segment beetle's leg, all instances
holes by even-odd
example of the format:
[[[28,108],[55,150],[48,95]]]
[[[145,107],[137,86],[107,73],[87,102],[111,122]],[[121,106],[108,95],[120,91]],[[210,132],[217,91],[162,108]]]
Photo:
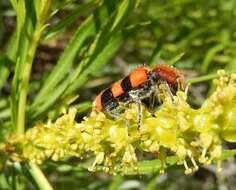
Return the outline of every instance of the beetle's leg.
[[[155,85],[155,98],[157,101],[158,105],[156,106],[160,106],[162,103],[161,92],[159,88],[159,85]]]
[[[108,114],[107,115],[114,119],[118,119],[120,116],[121,115],[117,112],[115,112],[119,105],[116,101],[110,101],[112,102],[108,102],[110,103],[106,105],[104,109],[106,110],[104,111]]]
[[[110,109],[109,107],[105,108],[105,111],[109,117],[110,115],[110,117],[115,120],[118,119],[123,118],[127,127],[129,126],[129,124],[128,120],[124,117],[122,117],[121,113],[119,109],[121,109],[125,106],[123,105],[124,106],[120,105],[118,106],[114,107],[116,108]]]
[[[149,102],[148,107],[149,105],[149,110],[151,110],[151,112],[154,108],[155,104],[155,100],[156,96],[155,98],[156,89],[156,85],[151,83],[149,83],[149,86],[148,91],[150,91],[146,93],[148,94],[147,97],[149,97]]]
[[[149,103],[149,109],[152,111],[154,109],[155,101],[155,92],[153,92],[150,94]]]
[[[158,85],[154,85],[153,88],[153,92],[150,98],[150,108],[149,108],[152,115],[154,115],[155,110],[156,112],[156,108],[158,108],[162,103],[161,97],[161,93]]]
[[[107,114],[108,115],[113,119],[119,119],[120,118],[120,114],[115,112],[114,110],[105,110]]]
[[[140,128],[142,121],[142,104],[140,99],[136,99],[135,102],[137,106],[138,118],[137,117],[138,123],[138,130]]]
[[[142,120],[142,106],[141,108],[142,103],[141,101],[141,97],[138,96],[139,93],[140,95],[140,89],[136,91],[131,91],[129,94],[130,98],[131,96],[132,102],[133,102],[137,105],[138,119],[138,129],[140,128]]]
[[[173,95],[167,82],[165,81],[163,81],[162,84],[163,84],[168,95],[171,99],[174,104],[174,95]]]
[[[184,93],[187,97],[189,89],[189,88],[191,84],[188,83],[185,88]]]

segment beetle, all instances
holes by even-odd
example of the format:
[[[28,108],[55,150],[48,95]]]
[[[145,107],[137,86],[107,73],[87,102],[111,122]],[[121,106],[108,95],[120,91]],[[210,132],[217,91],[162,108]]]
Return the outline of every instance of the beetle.
[[[142,112],[141,108],[142,100],[148,98],[151,100],[156,97],[158,97],[160,92],[159,85],[162,84],[165,86],[168,93],[173,100],[173,94],[177,93],[177,89],[184,90],[184,76],[176,68],[162,64],[158,64],[152,68],[146,66],[142,66],[138,67],[132,71],[129,75],[122,79],[116,82],[109,87],[100,92],[96,97],[93,103],[93,109],[98,112],[101,111],[108,114],[113,118],[119,118],[119,114],[117,110],[131,103],[136,103],[138,107],[138,126],[142,125],[141,124]]]

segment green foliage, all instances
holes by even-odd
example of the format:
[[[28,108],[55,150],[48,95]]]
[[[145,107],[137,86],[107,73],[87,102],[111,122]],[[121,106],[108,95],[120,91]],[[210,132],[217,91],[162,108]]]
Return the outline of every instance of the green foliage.
[[[88,114],[91,107],[91,101],[97,92],[111,83],[125,75],[130,68],[139,64],[146,63],[150,65],[165,62],[182,69],[187,77],[187,82],[194,86],[189,88],[188,101],[191,106],[204,107],[205,97],[213,92],[215,87],[210,81],[217,76],[216,71],[223,68],[228,72],[236,72],[235,35],[236,26],[234,22],[236,16],[235,12],[236,4],[234,0],[223,1],[219,0],[176,0],[156,1],[146,0],[142,1],[130,0],[87,0],[83,1],[65,0],[2,0],[0,6],[0,39],[0,167],[4,172],[0,177],[0,189],[27,189],[33,185],[39,189],[53,189],[39,167],[32,162],[19,163],[22,154],[16,154],[23,150],[21,145],[14,147],[8,146],[7,141],[14,144],[26,134],[38,128],[33,128],[41,119],[43,123],[42,131],[48,118],[54,123],[71,105],[78,109],[75,122],[81,123],[84,114]],[[63,156],[63,161],[55,163],[44,163],[42,167],[49,176],[58,175],[58,179],[50,178],[56,189],[61,185],[61,189],[75,188],[100,189],[136,188],[142,183],[150,189],[155,189],[156,174],[152,177],[147,176],[141,183],[134,178],[114,177],[110,184],[99,179],[100,173],[93,177],[87,172],[87,168],[92,164],[90,159],[86,163]],[[136,164],[141,174],[147,174],[159,172],[162,167],[159,160],[150,161],[143,159]],[[228,117],[235,118],[233,104],[229,104],[225,109],[233,111],[219,118],[216,122],[223,126],[230,125]],[[235,132],[233,127],[222,130],[219,139],[235,143]],[[179,169],[175,167],[177,158],[159,154],[159,156],[166,157],[166,169],[172,169],[177,173]],[[200,185],[193,177],[191,181],[194,185],[190,187],[181,185],[181,189],[199,189]],[[126,174],[136,175],[138,171],[128,165]],[[170,182],[159,184],[160,189],[164,189]],[[227,152],[221,156],[232,157],[232,151]],[[117,165],[118,173],[124,170]],[[173,189],[179,189],[178,184],[174,184]],[[97,166],[98,171],[102,171],[103,167]],[[183,177],[186,181],[190,181],[187,177]],[[79,178],[80,187],[76,182]],[[35,143],[35,149],[40,144]],[[210,116],[209,109],[206,115]]]

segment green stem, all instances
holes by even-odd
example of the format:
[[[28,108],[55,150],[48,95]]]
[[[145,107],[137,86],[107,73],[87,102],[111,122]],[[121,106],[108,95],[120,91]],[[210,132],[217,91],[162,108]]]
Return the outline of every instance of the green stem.
[[[198,83],[214,79],[215,78],[219,75],[217,74],[210,74],[208,75],[197,77],[190,79],[187,80],[187,84],[191,84]]]
[[[38,24],[33,34],[28,51],[27,57],[26,58],[26,62],[24,66],[22,77],[22,79],[19,92],[18,112],[17,123],[17,132],[18,134],[22,134],[24,133],[25,125],[25,117],[26,105],[27,97],[28,85],[31,72],[32,65],[34,57],[36,50],[41,34],[41,25]]]
[[[29,162],[29,171],[37,184],[39,189],[42,190],[53,190],[53,189],[49,183],[45,176],[37,165],[31,162]]]
[[[159,173],[157,174],[155,174],[148,183],[145,190],[152,190],[156,189],[157,181],[157,179],[159,175]]]
[[[118,189],[118,188],[123,181],[123,177],[119,175],[117,176],[113,176],[112,182],[111,183],[108,188],[108,190],[114,190]]]

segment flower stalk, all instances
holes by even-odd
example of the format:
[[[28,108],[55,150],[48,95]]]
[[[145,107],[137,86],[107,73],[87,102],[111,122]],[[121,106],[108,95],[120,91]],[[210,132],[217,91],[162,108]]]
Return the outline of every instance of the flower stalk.
[[[20,86],[19,93],[18,115],[17,120],[17,133],[20,134],[24,134],[25,122],[26,101],[27,98],[28,86],[33,60],[36,50],[41,34],[41,25],[37,25],[33,35],[31,43],[29,47],[29,51],[27,55],[26,61],[22,76],[22,82]]]
[[[40,41],[41,35],[46,26],[45,23],[46,19],[48,18],[50,13],[49,9],[51,4],[51,0],[47,1],[39,0],[34,2],[35,9],[36,15],[36,22],[34,27],[31,26],[33,21],[28,18],[26,12],[24,23],[21,30],[17,32],[22,35],[22,40],[26,44],[28,44],[24,46],[28,49],[26,51],[22,51],[18,58],[17,65],[17,70],[21,70],[20,72],[16,72],[14,77],[13,84],[15,90],[12,94],[14,99],[19,101],[13,101],[13,104],[17,104],[17,111],[12,113],[15,115],[11,117],[15,118],[16,113],[16,126],[16,130],[19,135],[23,135],[25,128],[25,117],[27,101],[28,87],[33,61],[39,41]],[[23,32],[26,30],[32,31],[31,36],[24,36],[27,35]],[[19,94],[16,96],[16,89],[18,89]],[[15,81],[19,81],[19,85],[18,82]]]
[[[25,137],[20,141],[21,151],[19,153],[23,160],[29,160],[34,163],[40,164],[49,159],[56,161],[63,159],[66,155],[73,156],[83,159],[94,155],[95,159],[89,170],[94,171],[102,166],[104,171],[115,173],[119,170],[126,171],[128,166],[136,170],[138,160],[137,151],[144,153],[150,153],[157,156],[155,157],[161,161],[162,166],[160,171],[164,171],[168,164],[168,158],[171,156],[177,157],[176,164],[183,165],[186,174],[196,171],[202,165],[207,165],[213,162],[218,162],[218,166],[222,158],[222,154],[223,150],[222,145],[224,141],[235,142],[236,122],[236,74],[227,74],[223,71],[218,72],[219,77],[213,81],[216,87],[215,92],[208,98],[199,109],[193,109],[186,101],[187,98],[185,92],[178,92],[174,99],[174,103],[168,95],[164,101],[162,106],[153,115],[143,106],[143,113],[142,124],[138,130],[136,105],[132,105],[122,114],[120,119],[116,120],[112,120],[108,118],[101,112],[93,112],[80,123],[75,122],[76,109],[71,108],[68,112],[54,122],[49,121],[45,123],[40,122],[26,132]]]
[[[40,169],[35,163],[29,162],[29,171],[37,184],[37,187],[38,185],[39,189],[46,190],[53,190],[53,189],[44,175]]]

